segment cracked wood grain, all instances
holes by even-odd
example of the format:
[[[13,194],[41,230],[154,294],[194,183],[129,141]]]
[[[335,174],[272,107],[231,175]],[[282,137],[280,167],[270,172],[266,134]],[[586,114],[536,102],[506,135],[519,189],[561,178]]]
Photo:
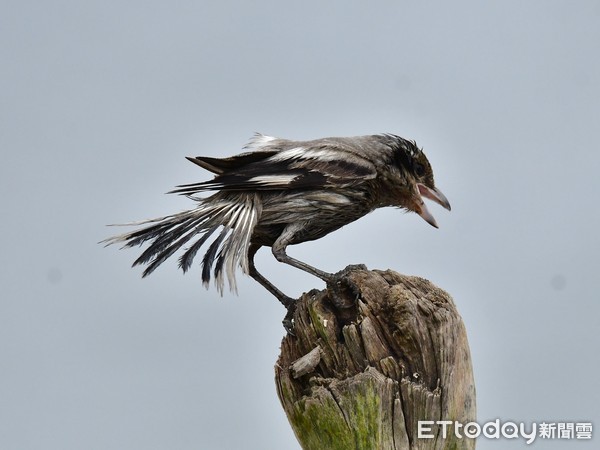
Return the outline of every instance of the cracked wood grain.
[[[419,420],[453,420],[465,423],[475,420],[475,391],[469,350],[465,327],[450,296],[427,280],[390,271],[368,270],[359,266],[352,266],[340,273],[334,290],[312,291],[300,297],[295,317],[294,336],[287,336],[282,340],[281,352],[275,369],[278,395],[302,449],[391,449],[474,449],[476,441],[457,438],[450,433],[443,440],[440,429],[433,427],[435,435],[432,439],[418,439],[417,426]]]

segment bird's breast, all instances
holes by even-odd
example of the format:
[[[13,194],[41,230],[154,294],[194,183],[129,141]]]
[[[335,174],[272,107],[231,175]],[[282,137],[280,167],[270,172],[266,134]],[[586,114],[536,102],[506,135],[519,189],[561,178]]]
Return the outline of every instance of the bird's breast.
[[[296,193],[286,193],[264,197],[261,216],[255,230],[255,237],[262,241],[275,240],[287,224],[304,223],[303,227],[296,238],[295,243],[318,239],[358,219],[371,211],[373,207],[364,195],[348,195],[339,192],[319,191],[303,192]],[[262,245],[271,245],[266,242]]]

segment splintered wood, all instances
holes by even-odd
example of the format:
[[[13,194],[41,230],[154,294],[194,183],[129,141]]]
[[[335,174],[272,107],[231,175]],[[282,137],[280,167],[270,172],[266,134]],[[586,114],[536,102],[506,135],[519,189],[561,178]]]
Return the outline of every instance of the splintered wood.
[[[464,324],[450,296],[427,280],[390,271],[369,271],[360,267],[350,267],[338,275],[337,286],[325,291],[312,291],[300,297],[295,317],[294,335],[283,338],[281,352],[275,369],[278,395],[298,440],[304,450],[353,449],[474,449],[476,441],[448,433],[443,438],[442,427],[427,425],[427,435],[419,434],[419,421],[455,421],[464,424],[475,420],[475,392],[469,348]]]

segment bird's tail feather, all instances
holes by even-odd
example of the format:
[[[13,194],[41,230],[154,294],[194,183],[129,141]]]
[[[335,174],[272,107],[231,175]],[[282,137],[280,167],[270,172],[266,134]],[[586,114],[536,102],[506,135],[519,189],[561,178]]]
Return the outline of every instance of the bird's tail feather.
[[[103,241],[106,245],[124,243],[123,248],[138,246],[150,241],[150,244],[134,262],[133,266],[147,264],[143,274],[144,278],[187,243],[197,237],[197,240],[188,247],[179,259],[179,267],[185,272],[189,270],[198,251],[214,232],[222,228],[217,238],[212,242],[202,260],[202,280],[207,287],[211,277],[211,272],[214,264],[215,285],[222,295],[224,288],[224,275],[226,274],[229,286],[232,291],[237,291],[235,275],[236,266],[240,266],[243,272],[247,274],[249,267],[247,255],[252,233],[261,213],[260,203],[255,194],[246,194],[240,193],[234,198],[215,199],[214,197],[199,201],[197,208],[176,214],[139,222],[123,224],[129,226],[143,226],[136,230],[109,238]]]

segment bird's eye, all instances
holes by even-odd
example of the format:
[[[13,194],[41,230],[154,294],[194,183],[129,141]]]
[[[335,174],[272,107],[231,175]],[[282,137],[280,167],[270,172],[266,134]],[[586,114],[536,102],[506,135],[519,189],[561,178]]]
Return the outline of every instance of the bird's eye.
[[[417,163],[414,164],[414,173],[419,177],[421,177],[425,175],[425,168],[422,164],[417,162]]]

